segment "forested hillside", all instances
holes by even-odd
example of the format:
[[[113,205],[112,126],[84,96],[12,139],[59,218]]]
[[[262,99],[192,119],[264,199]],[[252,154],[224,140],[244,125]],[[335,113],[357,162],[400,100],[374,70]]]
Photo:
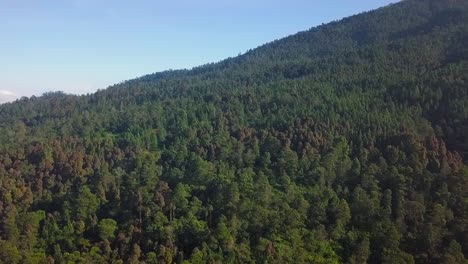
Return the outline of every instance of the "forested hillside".
[[[468,0],[406,0],[396,4],[317,27],[265,45],[234,58],[188,70],[167,71],[124,82],[87,96],[73,96],[57,92],[0,105],[0,263],[354,263],[468,263],[468,197]]]

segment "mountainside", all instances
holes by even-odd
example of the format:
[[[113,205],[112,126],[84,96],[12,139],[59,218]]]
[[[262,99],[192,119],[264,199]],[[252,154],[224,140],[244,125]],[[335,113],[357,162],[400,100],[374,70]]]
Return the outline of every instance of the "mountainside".
[[[0,105],[0,263],[367,263],[468,263],[468,152],[468,0],[407,0],[399,3],[317,27],[262,46],[237,57],[187,70],[161,72],[124,82],[87,96],[74,96],[57,92]]]

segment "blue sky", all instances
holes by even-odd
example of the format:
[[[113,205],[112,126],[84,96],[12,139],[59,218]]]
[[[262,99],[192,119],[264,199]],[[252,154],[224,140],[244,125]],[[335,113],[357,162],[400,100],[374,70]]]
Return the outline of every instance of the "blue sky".
[[[150,73],[169,69],[188,68],[234,56],[265,43],[312,27],[364,11],[387,5],[398,0],[329,0],[325,1],[305,0],[174,0],[167,1],[129,0],[0,0],[0,98],[39,95],[47,91],[62,91],[81,94],[101,89],[118,82]]]

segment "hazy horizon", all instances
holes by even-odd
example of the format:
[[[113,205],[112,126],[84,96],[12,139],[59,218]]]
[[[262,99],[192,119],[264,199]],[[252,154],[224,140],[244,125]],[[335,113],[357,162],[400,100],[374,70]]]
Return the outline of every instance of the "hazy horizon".
[[[251,4],[244,0],[235,2],[229,1],[219,2],[204,0],[197,3],[185,0],[168,3],[155,3],[151,1],[140,1],[129,3],[122,1],[91,1],[87,0],[65,1],[22,1],[0,0],[0,31],[8,40],[0,44],[0,56],[4,59],[0,71],[0,104],[24,96],[40,95],[49,91],[61,91],[74,94],[87,94],[119,82],[155,72],[173,69],[189,68],[225,59],[272,41],[318,25],[390,4],[398,1],[381,0],[377,1],[344,2],[335,0],[326,2],[294,0],[285,6],[279,1],[257,1]]]

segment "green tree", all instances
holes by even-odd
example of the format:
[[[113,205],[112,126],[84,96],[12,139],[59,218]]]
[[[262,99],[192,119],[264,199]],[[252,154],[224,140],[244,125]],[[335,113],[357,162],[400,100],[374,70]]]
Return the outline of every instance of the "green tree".
[[[101,219],[98,226],[99,234],[100,238],[104,240],[110,240],[114,238],[115,236],[115,232],[117,229],[118,228],[117,223],[115,220],[105,218],[107,219]]]

